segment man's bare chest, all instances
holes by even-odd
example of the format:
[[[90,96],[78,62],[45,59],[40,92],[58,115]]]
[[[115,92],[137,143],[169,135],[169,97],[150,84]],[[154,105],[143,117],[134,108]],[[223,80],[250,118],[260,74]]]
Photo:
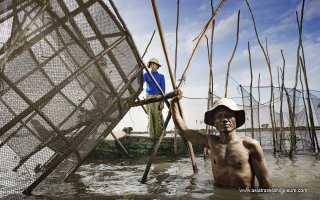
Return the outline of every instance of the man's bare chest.
[[[230,166],[240,168],[249,163],[249,153],[247,149],[240,143],[236,143],[234,144],[220,144],[214,145],[211,149],[211,156],[213,164],[223,166]]]

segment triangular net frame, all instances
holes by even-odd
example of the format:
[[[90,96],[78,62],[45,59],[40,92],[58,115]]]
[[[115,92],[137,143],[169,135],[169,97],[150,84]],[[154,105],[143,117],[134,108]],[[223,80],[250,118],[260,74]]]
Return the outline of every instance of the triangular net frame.
[[[0,3],[0,65],[1,73],[0,104],[0,155],[2,161],[0,165],[0,196],[21,191],[30,191],[47,177],[48,180],[62,181],[76,170],[94,147],[109,134],[130,108],[134,101],[142,91],[142,74],[143,64],[129,33],[103,1],[73,0],[23,0],[5,0]]]

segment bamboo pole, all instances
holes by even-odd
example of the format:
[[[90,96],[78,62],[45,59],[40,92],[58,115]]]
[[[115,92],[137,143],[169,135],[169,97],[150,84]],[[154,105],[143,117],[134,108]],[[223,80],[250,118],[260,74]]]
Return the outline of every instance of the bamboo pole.
[[[158,102],[164,100],[162,99],[166,99],[173,98],[175,96],[175,92],[173,91],[174,92],[166,93],[164,97],[164,98],[160,96],[155,97],[147,99],[134,102],[133,107],[138,106],[139,106],[152,103],[154,102]]]
[[[276,139],[279,139],[279,143],[278,141],[279,146],[278,146],[279,148],[280,153],[282,150],[281,145],[282,147],[282,142],[281,137],[283,129],[282,130],[282,126],[281,111],[282,113],[281,108],[281,107],[280,105],[279,116],[280,114],[279,122],[280,120],[279,124],[280,122],[279,128],[280,134],[279,138]],[[279,67],[277,67],[277,76],[278,84],[278,88],[280,95],[280,99],[279,97],[280,103],[281,104],[281,84],[280,80]]]
[[[296,116],[295,112],[296,98],[296,90],[298,82],[299,72],[300,63],[299,61],[299,57],[301,46],[302,41],[301,37],[302,33],[303,17],[304,4],[305,2],[304,0],[302,1],[301,18],[301,22],[299,25],[299,19],[298,21],[299,39],[298,46],[296,54],[297,59],[296,64],[296,69],[295,80],[293,90],[293,114],[292,112],[294,119]]]
[[[313,113],[312,110],[311,103],[310,98],[311,100],[310,93],[308,85],[308,81],[306,71],[306,67],[304,63],[304,61],[303,61],[301,66],[303,70],[305,82],[307,93],[307,99],[309,111],[309,115],[311,127],[311,129],[315,144],[317,148],[317,153],[318,151],[319,153],[320,149],[317,136],[314,125]],[[301,57],[300,58],[301,60]]]
[[[284,90],[286,94],[288,106],[290,119],[290,144],[289,157],[292,158],[293,156],[294,145],[295,133],[294,124],[294,120],[291,102],[288,91],[287,90],[285,86],[284,89]]]
[[[58,92],[74,79],[83,72],[91,66],[95,61],[93,60],[89,60],[86,64],[67,77],[64,81],[61,82],[53,88],[53,89],[43,96],[36,101],[29,105],[29,107],[16,116],[0,129],[0,136],[1,136],[7,131],[14,126],[21,120],[32,112],[36,109],[50,101]],[[97,55],[97,59],[101,58],[104,54],[106,52],[111,50],[112,49],[126,38],[125,35],[117,40],[111,45],[110,44],[109,48],[104,49],[101,53]],[[4,75],[5,74],[0,74],[0,76],[8,85],[12,85],[12,83],[9,78]],[[21,93],[19,89],[16,90],[17,94]],[[15,88],[14,86],[13,89]]]
[[[174,77],[176,80],[177,70],[177,60],[178,54],[177,56],[178,52],[178,38],[179,22],[179,12],[180,14],[179,10],[180,6],[179,7],[180,3],[180,0],[177,0],[177,6],[176,29],[175,47],[175,64],[174,73]],[[176,127],[174,127],[174,152],[176,156],[178,152],[177,145],[177,131],[178,131]]]
[[[108,135],[111,131],[116,125],[115,121],[113,121],[113,123],[108,126],[112,128],[110,128],[106,129],[95,141],[94,143],[86,153],[86,155],[82,157],[83,159],[81,160],[85,160],[91,151],[93,149],[99,144],[103,137],[104,138],[108,136]],[[135,75],[129,80],[129,82],[124,85],[121,91],[119,91],[119,96],[114,99],[109,105],[113,105],[114,103],[119,101],[119,99],[118,98],[123,95],[123,94],[136,78],[140,72],[141,71],[136,71]],[[110,106],[106,108],[104,114],[97,119],[97,121],[104,119],[106,116],[110,114],[110,109],[112,109],[112,106]],[[65,179],[66,180],[70,175],[71,174],[75,172],[82,163],[79,162],[73,169]],[[119,119],[121,119],[125,116],[124,115],[121,111],[120,114]],[[132,99],[136,99],[136,98],[139,94],[139,92],[137,92],[133,97]],[[142,91],[142,88],[141,89]]]
[[[251,55],[250,48],[250,44],[248,41],[248,48],[249,58],[250,74],[250,103],[251,119],[251,136],[254,140],[254,126],[253,115],[252,100],[253,102],[252,93],[252,85],[253,77],[252,68]]]
[[[121,148],[126,155],[129,156],[128,152],[127,151],[120,141],[119,140],[114,134],[115,133],[111,132],[110,133],[115,140],[116,142]]]
[[[262,145],[261,136],[261,132],[260,117],[260,104],[261,100],[260,97],[261,99],[260,90],[260,74],[259,72],[258,81],[258,125],[259,135],[259,139],[260,145]]]
[[[167,116],[167,118],[162,131],[160,136],[158,140],[154,145],[153,150],[151,154],[150,159],[148,162],[147,166],[141,181],[143,183],[146,181],[147,175],[149,171],[154,158],[155,158],[155,156],[162,140],[164,136],[164,132],[163,130],[165,130],[170,119],[171,115],[170,110]],[[161,93],[162,97],[164,97],[164,93],[163,92],[159,86],[157,82],[147,68],[143,62],[141,58],[140,61],[143,66],[148,74],[151,78],[158,89]],[[114,1],[109,0],[110,3],[117,16],[126,30],[127,30],[126,25],[123,20],[113,2]],[[127,33],[129,38],[135,46],[134,40],[133,40],[131,35],[129,32]],[[169,103],[166,99],[165,101],[167,106],[170,107]],[[194,172],[196,169],[197,171],[196,165],[193,165]],[[139,53],[137,52],[136,52],[137,54]]]
[[[304,52],[304,50],[302,42],[302,26],[303,22],[304,6],[305,0],[303,0],[303,2],[301,12],[301,16],[300,23],[299,25],[298,15],[296,11],[297,21],[297,22],[299,29],[299,47],[301,47],[302,55],[303,60],[299,55],[299,57],[301,61],[301,66],[303,70],[302,70],[304,74],[306,90],[307,92],[307,100],[308,104],[309,114],[311,129],[314,139],[316,143],[318,152],[319,152],[320,148],[319,147],[317,136],[315,129],[313,115],[310,98],[310,91],[308,86],[308,82],[306,68]]]
[[[173,88],[176,88],[176,81],[174,76],[172,70],[167,51],[164,35],[163,33],[159,15],[158,13],[156,4],[154,0],[151,0],[152,5],[157,25],[159,32],[160,37],[162,46],[165,56],[169,73],[170,75],[171,81]],[[152,163],[155,158],[156,154],[156,153],[161,142],[163,137],[160,136],[158,140],[158,141],[154,147],[152,154],[148,163],[144,174],[141,181],[143,184],[146,180],[146,178],[149,171]],[[196,166],[195,158],[192,145],[191,142],[187,141],[183,138],[183,139],[187,145],[187,147],[189,154],[190,155],[194,173],[198,172],[197,164]],[[178,101],[179,110],[183,118],[183,112],[181,106],[182,105]],[[164,128],[161,134],[162,135],[164,136],[164,132]],[[170,112],[169,111],[168,117],[170,116]],[[170,107],[168,104],[168,108]]]
[[[305,111],[306,123],[308,130],[309,136],[313,144],[312,145],[312,150],[315,151],[313,139],[312,141],[312,135],[311,128],[309,123],[308,110],[306,104],[306,102],[304,92],[304,87],[302,77],[302,71],[301,73],[302,67],[300,67],[300,80],[302,95],[304,109]],[[303,143],[303,140],[302,141]]]
[[[152,35],[148,43],[146,48],[145,49],[144,53],[143,53],[142,57],[143,59],[152,41],[155,34],[155,31],[157,30],[154,30]],[[141,107],[144,111],[147,115],[147,108],[146,110],[145,106],[142,105]],[[139,95],[137,98],[138,101],[140,101]]]
[[[139,56],[141,64],[146,71],[146,72],[148,75],[152,80],[156,87],[159,91],[161,96],[164,98],[164,93],[161,88],[148,69],[141,58]],[[109,0],[109,2],[114,10],[116,15],[120,21],[123,26],[125,30],[129,30],[128,29],[124,21],[118,11],[118,10],[114,4],[112,0]],[[136,50],[136,46],[131,34],[129,33],[131,32],[126,32],[129,40],[130,40],[135,48],[133,48],[133,50],[138,56],[139,54]],[[103,7],[107,7],[104,3],[103,1],[99,1]],[[165,99],[165,102],[168,107],[170,107],[170,106],[169,102]]]
[[[0,69],[9,59],[9,58],[14,51],[17,47],[17,46],[22,45],[18,43],[20,43],[23,37],[27,34],[27,30],[29,30],[31,26],[33,26],[36,21],[47,7],[49,4],[49,2],[47,2],[43,4],[35,15],[25,27],[23,31],[22,29],[16,36],[15,41],[11,41],[12,38],[11,37],[9,41],[13,43],[10,45],[3,45],[8,47],[9,48],[5,51],[6,55],[1,59],[0,60]],[[17,42],[18,44],[16,44]]]
[[[272,127],[273,144],[274,148],[274,152],[276,152],[276,144],[274,133],[273,113],[273,109],[272,105],[273,99],[273,85],[272,74],[270,61],[268,57],[267,53],[261,43],[259,37],[256,26],[255,20],[253,14],[253,13],[250,6],[248,2],[248,0],[246,0],[246,3],[250,12],[254,27],[254,29],[256,36],[257,40],[262,51],[264,55],[267,65],[269,71],[270,79],[270,89],[271,87],[270,94],[270,101],[269,105],[270,115],[270,119]]]
[[[142,53],[142,57],[143,59],[152,41],[155,34],[156,30],[154,30],[152,35],[147,45],[143,54]]]
[[[274,90],[273,81],[270,87],[271,87],[271,102],[270,104],[272,115],[271,121],[273,126],[272,131],[273,129],[274,141],[275,151],[278,151],[278,146],[279,148],[278,141],[278,137],[277,126],[275,118],[274,100]],[[272,72],[271,68],[270,59],[268,51],[268,45],[267,38],[265,38],[266,43],[266,47],[267,59],[270,66],[268,66],[270,75],[272,78]]]
[[[0,19],[0,24],[14,16],[18,12],[19,12],[29,6],[34,2],[30,1],[27,2],[23,1],[17,2],[15,1],[11,1],[11,6],[9,6],[4,9],[1,6],[0,11],[0,15],[4,16]],[[15,12],[11,12],[10,10],[12,10],[15,9]],[[4,13],[9,13],[6,15],[4,15]],[[24,5],[21,4],[25,3],[24,4]]]
[[[179,22],[179,10],[180,0],[177,0],[177,13],[176,17],[177,15],[176,20],[176,32],[175,45],[176,43],[175,48],[175,64],[174,73],[174,77],[176,80],[177,68],[177,59],[178,55],[177,57],[178,51],[178,38]]]
[[[174,74],[171,67],[170,61],[168,56],[166,44],[163,31],[162,28],[161,21],[160,23],[160,18],[158,13],[157,6],[155,0],[151,0],[152,6],[154,13],[157,25],[157,26],[159,33],[161,42],[165,57],[168,68],[169,73],[171,82],[174,89],[175,87],[176,89],[176,80],[174,76]]]
[[[53,158],[55,162],[50,162],[53,164],[49,166],[47,170],[43,172],[40,176],[38,176],[36,180],[26,188],[23,192],[23,194],[30,195],[33,189],[53,171],[66,157],[70,156],[71,153],[75,151],[75,149],[73,148],[68,148],[63,155],[58,154]],[[122,95],[133,81],[136,78],[132,78],[123,88],[119,93],[118,97],[114,98],[112,102],[110,102],[108,109],[112,108],[111,104],[112,105],[117,101],[118,101],[119,96],[122,96]],[[95,148],[99,143],[100,139],[105,137],[110,133],[108,128],[99,136],[96,141],[91,147],[91,149]],[[69,174],[66,178],[73,172],[82,164],[78,163]],[[100,118],[96,121],[98,121],[105,117],[109,112],[107,112],[103,115],[98,117]],[[85,156],[84,155],[83,160],[88,156],[88,152],[90,152],[90,149]],[[85,136],[87,135],[86,133]]]
[[[239,33],[240,17],[240,10],[238,11],[237,26],[236,42],[231,56],[231,57],[228,62],[228,66],[226,76],[225,90],[225,94],[224,97],[227,98],[228,88],[228,84],[229,76],[230,66],[234,56],[236,50],[238,45]]]
[[[180,80],[181,80],[178,86],[178,89],[183,85],[186,79],[186,75],[190,66],[196,51],[199,46],[200,42],[202,41],[203,37],[210,26],[218,13],[222,7],[226,0],[222,0],[219,5],[218,7],[206,25],[195,46],[189,59],[186,67],[185,68]]]
[[[71,12],[67,15],[61,18],[59,18],[59,21],[57,21],[49,25],[46,29],[36,36],[32,38],[26,43],[13,50],[13,52],[9,55],[6,56],[1,59],[0,60],[0,67],[5,63],[13,59],[27,49],[32,47],[34,44],[38,42],[53,31],[57,29],[55,28],[61,23],[65,23],[71,18],[77,15],[83,11],[83,9],[84,8],[80,7]],[[86,7],[90,7],[94,2],[95,1],[88,1],[85,5]]]
[[[284,125],[283,108],[283,100],[284,80],[285,64],[286,64],[282,48],[281,51],[281,53],[283,61],[283,73],[281,73],[281,82],[280,99],[280,151],[282,152],[283,148],[282,150],[283,145],[284,133]]]
[[[207,106],[207,110],[211,110],[210,109],[213,103],[212,95],[213,93],[213,75],[212,68],[213,64],[212,60],[213,50],[213,40],[214,36],[215,20],[213,20],[212,23],[212,25],[210,37],[210,47],[209,45],[207,36],[206,35],[207,43],[208,54],[209,68],[208,87],[208,95]],[[206,159],[208,157],[207,152],[208,154],[208,150],[205,146],[204,148],[204,159]],[[210,132],[211,126],[207,125],[206,126],[206,133],[207,135],[211,133]],[[211,7],[212,15],[214,14],[213,1],[214,0],[211,0]]]

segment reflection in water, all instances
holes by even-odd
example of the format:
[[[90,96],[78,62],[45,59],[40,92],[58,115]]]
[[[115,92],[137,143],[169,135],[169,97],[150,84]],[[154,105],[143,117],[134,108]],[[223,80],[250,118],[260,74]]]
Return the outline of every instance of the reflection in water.
[[[158,157],[156,163],[152,165],[146,184],[141,184],[140,181],[144,172],[148,157],[112,160],[89,161],[80,167],[74,176],[68,182],[57,185],[43,185],[35,190],[33,196],[27,197],[20,195],[12,195],[3,198],[8,199],[15,199],[19,198],[30,199],[241,199],[245,200],[256,199],[317,199],[320,195],[318,189],[320,185],[320,161],[316,159],[313,155],[298,155],[292,160],[284,156],[278,156],[274,157],[273,154],[266,153],[266,157],[272,181],[275,185],[275,188],[286,189],[307,189],[306,193],[279,192],[275,193],[249,193],[241,192],[237,189],[221,187],[215,186],[212,179],[211,164],[209,160],[204,161],[200,154],[196,161],[199,169],[199,174],[194,174],[190,162],[190,158],[178,158],[180,159],[162,157]]]

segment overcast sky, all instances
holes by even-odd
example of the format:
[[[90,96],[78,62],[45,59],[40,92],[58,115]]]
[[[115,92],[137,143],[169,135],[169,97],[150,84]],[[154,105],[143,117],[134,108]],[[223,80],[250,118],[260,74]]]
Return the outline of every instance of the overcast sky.
[[[270,86],[269,72],[261,50],[256,39],[252,19],[245,0],[228,0],[221,9],[216,18],[214,38],[213,57],[214,94],[223,98],[226,73],[229,60],[235,45],[236,38],[237,14],[240,9],[240,29],[238,46],[231,64],[228,92],[228,97],[237,97],[241,96],[238,90],[239,85],[250,86],[250,74],[248,50],[247,46],[250,42],[253,71],[253,85],[257,87],[259,72],[261,77],[261,85]],[[288,88],[293,87],[297,60],[298,32],[296,17],[297,10],[300,18],[302,0],[249,0],[255,19],[260,39],[264,46],[267,38],[274,85],[278,86],[277,75],[277,68],[284,66],[281,54],[282,49],[286,61],[285,84]],[[156,30],[155,36],[144,59],[145,63],[153,56],[160,60],[162,66],[158,72],[165,74],[166,80],[167,92],[173,91],[172,87],[152,7],[150,0],[116,0],[115,3],[120,13],[131,33],[141,55],[144,51],[154,30]],[[208,76],[209,68],[206,41],[205,37],[197,51],[187,75],[186,83],[182,89],[185,97],[202,99],[182,99],[182,105],[186,121],[190,128],[204,128],[203,115],[207,108],[206,98],[208,94]],[[200,34],[211,16],[210,0],[180,0],[179,33],[177,68],[177,79],[181,78],[182,73],[186,66],[196,42],[195,38]],[[319,90],[320,80],[320,0],[306,0],[303,25],[303,43],[310,89]],[[177,5],[177,0],[158,0],[156,2],[162,25],[172,68],[174,68],[175,59],[174,55]],[[147,116],[139,106],[130,110],[115,129],[120,129],[130,125],[136,131],[147,131]],[[215,9],[221,1],[213,1]],[[173,126],[172,121],[166,130],[171,130]],[[163,113],[165,118],[169,109],[165,109]],[[241,99],[234,99],[241,105]],[[142,99],[145,95],[144,91],[140,96]],[[207,34],[209,38],[211,29]]]

